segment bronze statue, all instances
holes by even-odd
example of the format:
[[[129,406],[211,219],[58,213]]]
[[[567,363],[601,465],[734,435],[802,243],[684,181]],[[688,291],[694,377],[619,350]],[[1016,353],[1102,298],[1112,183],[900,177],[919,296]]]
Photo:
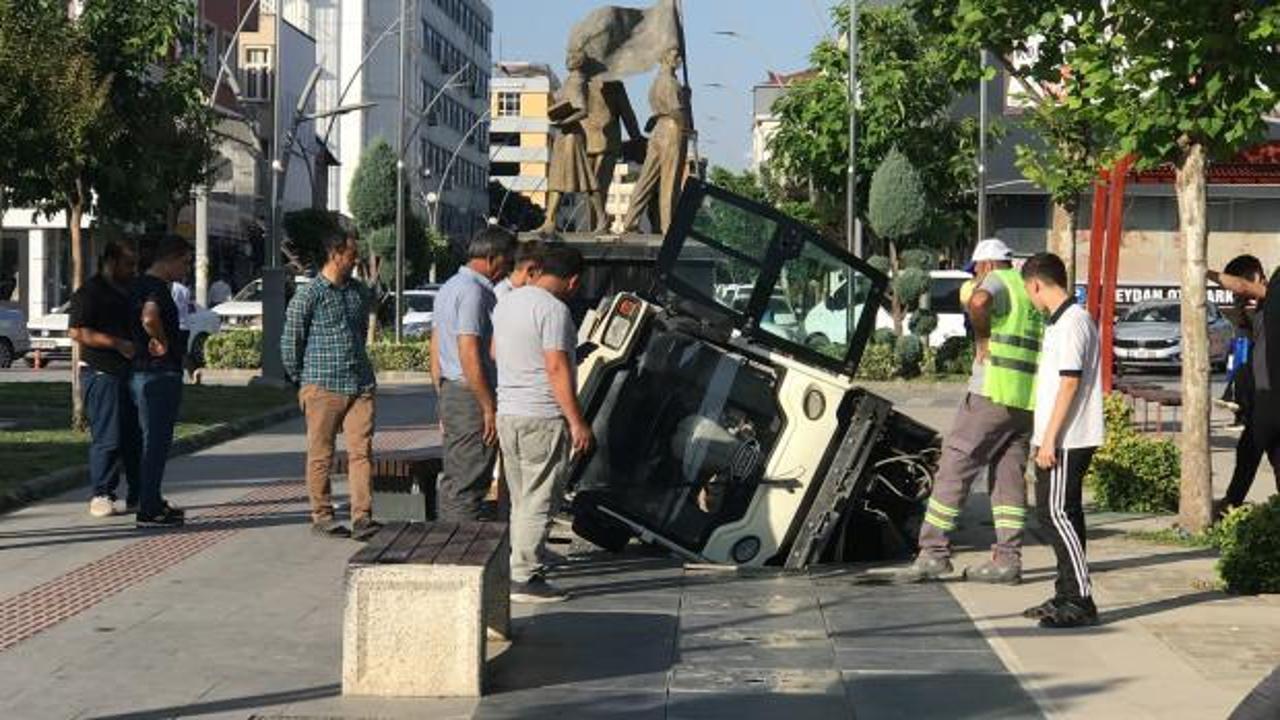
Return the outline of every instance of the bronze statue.
[[[559,205],[565,193],[582,193],[588,196],[595,217],[605,217],[604,203],[600,194],[594,167],[588,157],[586,130],[583,124],[588,115],[587,78],[585,71],[586,58],[580,51],[570,51],[566,60],[566,66],[569,72],[558,96],[558,101],[549,111],[550,119],[561,132],[553,143],[548,173],[548,197],[545,222],[539,231],[544,234],[555,233]]]
[[[636,186],[624,225],[624,231],[634,231],[640,219],[654,204],[659,208],[660,232],[665,233],[670,226],[675,204],[682,188],[686,170],[687,145],[690,129],[688,89],[682,86],[676,75],[676,70],[681,66],[683,59],[679,50],[671,49],[663,54],[660,68],[650,89],[649,102],[653,114],[645,129],[651,132],[644,164]]]
[[[587,114],[582,123],[586,133],[588,157],[592,165],[601,202],[606,205],[615,168],[620,158],[644,158],[644,139],[623,83],[596,75],[588,82]],[[593,230],[598,233],[607,232],[609,224],[608,215],[601,214],[592,218]],[[624,123],[630,139],[624,148],[621,129]]]

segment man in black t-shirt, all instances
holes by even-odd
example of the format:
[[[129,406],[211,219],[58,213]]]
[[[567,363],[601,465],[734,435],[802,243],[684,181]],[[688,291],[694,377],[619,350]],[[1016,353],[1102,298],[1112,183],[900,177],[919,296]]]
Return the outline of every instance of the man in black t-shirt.
[[[90,426],[89,470],[93,493],[89,510],[95,518],[122,513],[137,504],[139,441],[136,410],[130,397],[128,384],[130,364],[134,354],[130,316],[129,294],[136,270],[136,254],[126,245],[112,240],[103,250],[99,272],[72,295],[69,311],[69,337],[81,346],[79,371],[86,413]],[[115,496],[121,468],[128,482],[127,501]]]
[[[191,268],[192,248],[182,237],[166,236],[159,240],[151,265],[134,284],[129,315],[136,352],[133,357],[130,390],[137,408],[142,441],[141,446],[139,503],[136,519],[137,527],[178,527],[184,523],[183,512],[163,499],[161,486],[180,406],[183,383],[183,360],[185,349],[179,324],[179,313],[172,296],[170,284],[185,277]]]

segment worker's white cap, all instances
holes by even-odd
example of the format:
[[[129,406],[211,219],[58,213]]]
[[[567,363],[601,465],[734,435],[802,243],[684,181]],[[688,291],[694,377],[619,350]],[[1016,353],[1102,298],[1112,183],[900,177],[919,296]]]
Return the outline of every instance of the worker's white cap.
[[[987,262],[1013,261],[1013,251],[1000,239],[992,238],[980,241],[973,252],[971,263]]]

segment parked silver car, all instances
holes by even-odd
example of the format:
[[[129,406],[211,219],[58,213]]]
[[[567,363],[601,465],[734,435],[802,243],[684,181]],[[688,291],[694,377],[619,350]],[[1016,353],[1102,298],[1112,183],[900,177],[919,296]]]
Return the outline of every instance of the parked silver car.
[[[10,367],[16,358],[20,358],[30,350],[30,342],[25,315],[20,309],[6,305],[0,305],[0,368]]]
[[[1116,364],[1120,367],[1173,368],[1182,364],[1181,307],[1177,301],[1148,301],[1134,305],[1115,325],[1114,350]],[[1208,328],[1210,361],[1214,369],[1225,369],[1235,330],[1215,305],[1209,304],[1208,309]]]

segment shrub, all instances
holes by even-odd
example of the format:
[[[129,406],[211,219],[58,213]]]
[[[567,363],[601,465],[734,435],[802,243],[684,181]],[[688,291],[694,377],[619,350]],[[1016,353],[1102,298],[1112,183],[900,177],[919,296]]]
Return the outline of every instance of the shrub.
[[[905,335],[898,338],[894,347],[894,352],[900,375],[904,377],[913,377],[919,374],[924,355],[924,344],[919,337],[911,335]]]
[[[215,369],[259,369],[262,364],[261,351],[262,331],[253,329],[235,329],[214,334],[207,339],[204,350],[206,366]]]
[[[423,342],[377,342],[368,347],[369,356],[375,370],[380,372],[389,371],[403,371],[426,372],[430,369],[429,343]]]
[[[917,248],[913,248],[902,251],[899,256],[900,265],[905,268],[916,268],[928,272],[932,271],[937,269],[937,257],[936,253],[925,249]]]
[[[891,265],[890,259],[886,256],[880,255],[876,255],[869,258],[867,261],[869,265],[879,271],[883,274],[887,275],[890,273]]]
[[[909,324],[909,328],[912,333],[922,338],[927,338],[938,327],[938,317],[932,310],[925,308],[921,308],[915,312]]]
[[[1221,551],[1217,569],[1228,590],[1235,593],[1280,593],[1280,495],[1273,495],[1267,503],[1237,508],[1225,517],[1216,531]]]
[[[886,381],[894,379],[898,374],[898,369],[897,357],[893,345],[885,343],[872,343],[865,348],[858,369],[857,375],[860,379],[874,381]]]
[[[1098,505],[1107,510],[1127,512],[1171,512],[1177,509],[1179,498],[1180,452],[1175,443],[1167,440],[1155,440],[1137,433],[1132,426],[1132,411],[1120,395],[1114,394],[1106,399],[1104,406],[1106,433],[1104,444],[1095,455],[1086,480]]]
[[[952,337],[945,340],[936,351],[936,364],[935,371],[939,374],[945,374],[966,375],[971,373],[974,356],[974,344],[968,337]]]
[[[871,343],[874,344],[888,345],[892,346],[897,341],[897,336],[892,329],[886,328],[879,328],[872,333]]]
[[[905,308],[910,309],[916,308],[922,296],[928,291],[931,280],[927,272],[916,268],[906,268],[900,270],[892,280],[892,288],[901,305]]]

